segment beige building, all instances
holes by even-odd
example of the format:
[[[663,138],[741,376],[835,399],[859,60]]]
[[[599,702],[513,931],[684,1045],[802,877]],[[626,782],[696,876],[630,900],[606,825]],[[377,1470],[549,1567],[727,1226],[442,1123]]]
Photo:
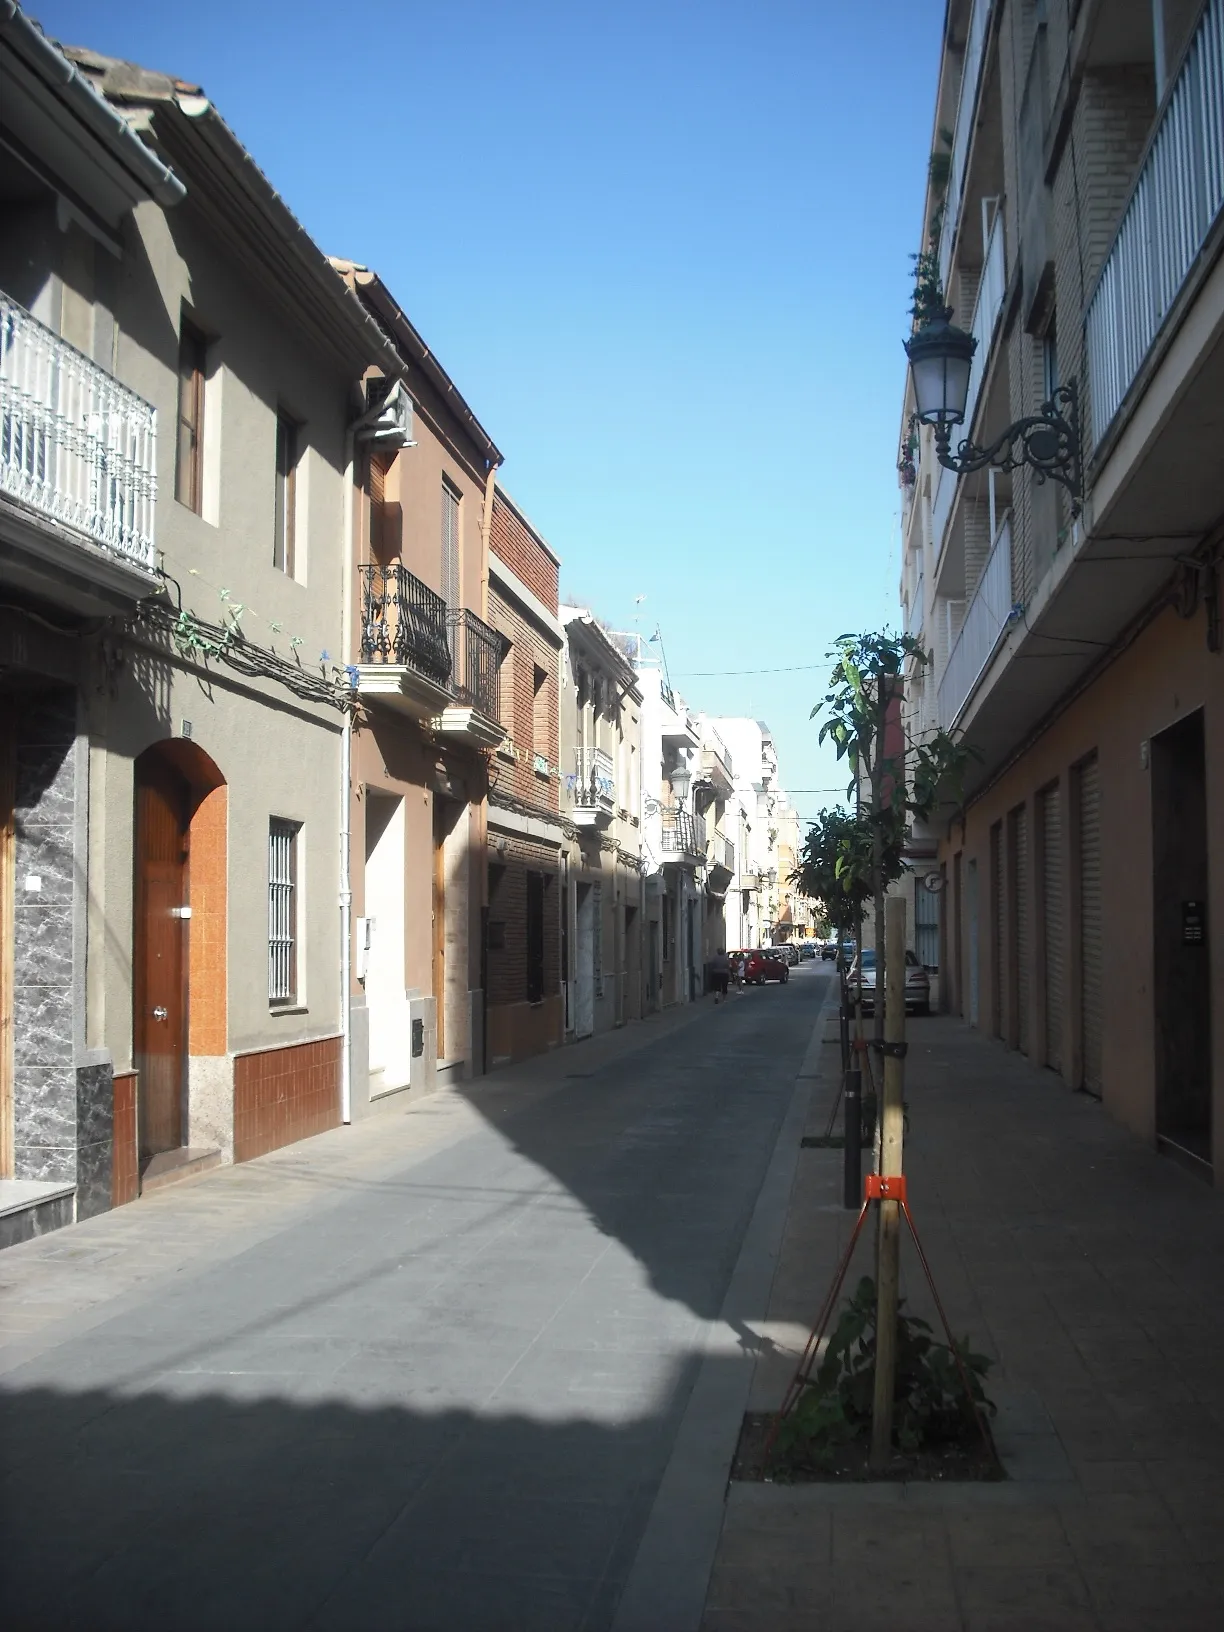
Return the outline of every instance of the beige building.
[[[561,811],[571,836],[563,858],[564,880],[562,960],[566,1038],[578,1040],[640,1018],[643,1012],[643,895],[640,803],[642,788],[641,695],[634,670],[616,640],[587,609],[563,605],[558,611],[565,633],[559,713],[559,747],[562,777]]]
[[[488,623],[490,505],[501,455],[381,279],[366,267],[335,260],[338,277],[395,346],[395,370],[370,375],[365,385],[367,410],[354,432],[355,511],[352,566],[348,579],[348,657],[360,706],[352,738],[353,1114],[486,1070],[483,920],[487,888],[486,823],[490,753],[502,743],[499,670],[506,642]]]
[[[1077,392],[1081,494],[1036,478],[1033,468],[986,469],[962,479],[936,462],[930,429],[908,440],[912,397],[903,407],[904,599],[908,626],[933,653],[933,669],[908,685],[909,729],[954,728],[978,751],[963,819],[940,824],[930,837],[941,881],[943,1003],[1091,1094],[1138,1133],[1210,1177],[1224,1159],[1221,1071],[1224,1060],[1224,962],[1212,941],[1224,923],[1224,680],[1219,601],[1224,482],[1217,425],[1224,386],[1224,4],[1219,0],[1047,0],[1046,4],[955,0],[948,5],[933,129],[951,131],[946,193],[929,190],[925,214],[954,321],[977,337],[965,424],[954,433],[985,446],[1068,386]]]
[[[343,1084],[339,808],[348,691],[342,673],[347,430],[363,373],[396,357],[198,88],[81,51],[66,59],[18,12],[0,27],[0,393],[0,569],[4,705],[0,755],[0,908],[5,918],[0,1067],[3,1179],[27,1187],[5,1217],[7,1238],[95,1212],[200,1166],[246,1158],[340,1120]]]

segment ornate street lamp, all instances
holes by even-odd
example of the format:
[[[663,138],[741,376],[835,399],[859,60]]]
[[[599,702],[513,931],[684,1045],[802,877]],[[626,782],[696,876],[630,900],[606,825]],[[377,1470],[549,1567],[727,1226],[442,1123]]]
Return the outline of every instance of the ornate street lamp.
[[[1037,413],[1011,424],[994,442],[982,448],[965,438],[952,451],[951,428],[964,423],[971,367],[977,344],[976,338],[951,324],[952,309],[938,306],[905,344],[911,372],[917,420],[934,428],[936,452],[940,463],[960,477],[991,466],[1007,473],[1025,464],[1035,471],[1038,482],[1057,480],[1071,492],[1074,515],[1078,515],[1082,500],[1082,476],[1077,384],[1073,380],[1057,388]]]
[[[676,799],[678,808],[683,810],[692,779],[691,772],[682,761],[670,774],[668,779]]]

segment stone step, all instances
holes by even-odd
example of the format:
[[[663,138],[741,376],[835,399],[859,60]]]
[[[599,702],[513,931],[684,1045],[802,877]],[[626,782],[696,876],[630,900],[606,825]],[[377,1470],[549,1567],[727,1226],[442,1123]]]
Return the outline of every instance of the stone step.
[[[218,1149],[182,1147],[176,1150],[160,1153],[149,1160],[141,1176],[140,1192],[145,1195],[170,1185],[186,1181],[221,1165],[221,1154]]]

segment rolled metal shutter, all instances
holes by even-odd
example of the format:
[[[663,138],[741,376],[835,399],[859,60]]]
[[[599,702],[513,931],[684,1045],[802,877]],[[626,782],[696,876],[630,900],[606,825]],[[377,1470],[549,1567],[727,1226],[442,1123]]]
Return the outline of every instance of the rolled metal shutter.
[[[1065,923],[1062,865],[1062,822],[1060,789],[1054,785],[1041,795],[1040,812],[1042,851],[1041,889],[1042,895],[1045,1037],[1045,1058],[1048,1066],[1057,1072],[1062,1069],[1065,958],[1064,951]]]
[[[1080,995],[1084,1090],[1098,1097],[1102,1095],[1103,980],[1102,975],[1103,937],[1099,766],[1095,757],[1083,764],[1079,773],[1079,818],[1080,956],[1081,972]]]
[[[1012,831],[1015,892],[1015,923],[1012,936],[1015,960],[1017,1010],[1016,1023],[1017,1047],[1025,1054],[1030,1053],[1030,936],[1029,931],[1030,915],[1029,860],[1027,806],[1021,806],[1015,811]]]

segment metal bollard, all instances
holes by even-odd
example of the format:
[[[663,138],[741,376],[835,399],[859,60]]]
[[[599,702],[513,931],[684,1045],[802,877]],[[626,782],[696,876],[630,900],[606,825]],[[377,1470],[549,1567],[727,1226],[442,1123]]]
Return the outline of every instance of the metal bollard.
[[[844,1185],[843,1205],[848,1209],[858,1209],[862,1203],[861,1155],[861,1069],[846,1071],[844,1095]]]

